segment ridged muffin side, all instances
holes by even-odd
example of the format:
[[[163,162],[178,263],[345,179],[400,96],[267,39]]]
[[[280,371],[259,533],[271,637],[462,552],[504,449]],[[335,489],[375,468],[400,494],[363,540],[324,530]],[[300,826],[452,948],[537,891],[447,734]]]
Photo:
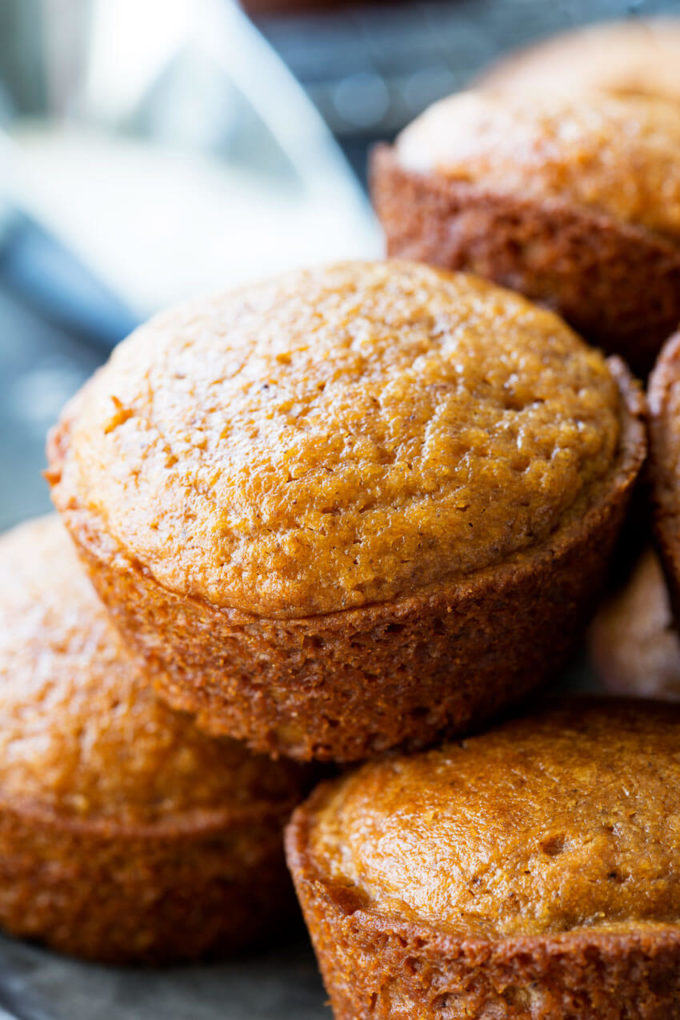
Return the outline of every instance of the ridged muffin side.
[[[486,283],[407,263],[355,263],[293,276],[165,316],[135,338],[66,411],[49,444],[54,499],[106,605],[159,691],[174,705],[196,713],[201,726],[246,740],[253,749],[299,757],[356,760],[391,746],[423,746],[443,732],[464,730],[525,693],[561,665],[587,617],[645,451],[642,397],[622,365],[604,362],[553,315]],[[214,378],[210,403],[194,398]]]

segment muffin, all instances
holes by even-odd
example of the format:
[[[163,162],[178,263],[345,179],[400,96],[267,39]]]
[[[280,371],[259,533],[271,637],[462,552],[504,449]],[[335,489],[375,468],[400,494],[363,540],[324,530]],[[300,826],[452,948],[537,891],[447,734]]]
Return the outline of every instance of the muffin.
[[[513,1020],[620,1020],[621,1016],[661,1020],[680,1016],[680,877],[677,867],[680,772],[680,708],[656,703],[594,699],[565,703],[479,736],[413,757],[386,757],[319,789],[294,814],[286,835],[288,860],[337,1020],[484,1017]]]
[[[468,270],[517,290],[559,312],[591,343],[622,355],[638,374],[647,374],[660,347],[680,321],[680,106],[660,99],[601,95],[509,94],[470,92],[452,96],[434,105],[401,133],[393,147],[377,147],[372,161],[372,190],[375,207],[385,231],[389,255],[419,259],[452,269]]]
[[[130,338],[66,411],[50,442],[49,461],[54,500],[125,639],[144,661],[147,675],[171,705],[197,713],[199,725],[246,740],[253,749],[305,759],[358,760],[395,745],[419,747],[447,732],[464,730],[538,684],[563,662],[588,613],[644,452],[640,395],[620,363],[610,365],[578,339],[557,317],[487,283],[415,264],[356,262],[297,273],[176,309],[153,320]]]
[[[625,586],[599,609],[590,629],[589,641],[592,663],[605,686],[616,693],[676,700],[680,698],[680,638],[675,628],[665,581],[656,553],[649,547],[638,562]]]
[[[306,773],[298,766],[255,757],[234,742],[200,735],[189,719],[169,711],[139,680],[77,560],[66,532],[56,516],[27,523],[0,538],[0,925],[14,935],[38,939],[59,950],[98,960],[147,962],[196,957],[207,952],[235,951],[273,934],[295,910],[293,893],[283,859],[282,828],[292,809],[308,789]]]
[[[653,520],[657,546],[666,577],[676,626],[680,624],[680,368],[680,332],[666,343],[650,378],[648,390],[649,410],[649,443],[650,447],[649,482],[654,513]]]
[[[661,17],[649,19],[639,18],[588,25],[553,36],[502,58],[476,80],[476,86],[496,90],[509,90],[536,93],[546,89],[570,92],[598,90],[621,96],[654,96],[680,103],[680,76],[677,69],[680,56],[680,17]]]

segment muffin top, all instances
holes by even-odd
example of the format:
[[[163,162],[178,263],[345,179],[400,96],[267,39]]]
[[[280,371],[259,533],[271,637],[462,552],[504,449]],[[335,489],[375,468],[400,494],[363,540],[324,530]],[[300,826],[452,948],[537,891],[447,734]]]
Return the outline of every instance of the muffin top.
[[[315,794],[309,845],[315,865],[337,883],[357,889],[369,909],[434,926],[440,932],[492,938],[553,933],[590,928],[624,931],[633,926],[676,923],[680,912],[680,872],[676,864],[680,832],[680,708],[648,702],[584,699],[549,708],[536,716],[513,721],[486,734],[413,757],[395,757],[368,764]]]
[[[680,54],[680,17],[636,18],[621,21],[607,21],[596,24],[587,24],[571,32],[564,32],[503,58],[484,73],[476,84],[485,88],[521,90],[534,93],[545,88],[567,92],[595,89],[621,96],[654,96],[680,103],[680,74],[677,67]]]
[[[121,825],[191,824],[227,812],[273,812],[283,817],[302,793],[302,771],[295,765],[256,757],[232,741],[202,736],[187,718],[164,707],[138,678],[87,579],[83,576],[69,538],[56,516],[34,520],[0,537],[0,802],[22,812],[84,820],[101,819]]]
[[[678,60],[680,56],[680,17],[660,17],[648,19],[637,18],[582,26],[575,30],[558,34],[502,59],[477,80],[478,87],[535,92],[547,88],[572,93],[576,90],[599,90],[618,95],[654,96],[680,103],[680,77],[678,73]]]
[[[455,95],[434,104],[401,133],[395,145],[401,165],[418,172],[436,171],[452,179],[478,184],[491,191],[539,200],[560,199],[608,214],[621,222],[636,224],[677,241],[680,235],[680,106],[663,99],[639,96],[621,97],[598,94],[468,92]]]
[[[387,601],[497,563],[547,539],[571,515],[580,515],[608,485],[618,453],[621,411],[618,390],[602,356],[585,345],[556,316],[488,283],[406,262],[356,263],[300,272],[179,308],[154,319],[122,344],[65,415],[52,447],[52,479],[57,507],[86,509],[129,555],[169,589],[256,614],[297,617]]]

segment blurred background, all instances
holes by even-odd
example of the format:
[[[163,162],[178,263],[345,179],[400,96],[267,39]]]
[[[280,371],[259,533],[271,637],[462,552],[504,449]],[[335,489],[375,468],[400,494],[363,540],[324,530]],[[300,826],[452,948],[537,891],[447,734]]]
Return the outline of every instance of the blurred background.
[[[375,141],[391,137],[434,100],[462,87],[500,53],[562,29],[597,20],[680,12],[680,3],[609,0],[438,0],[360,4],[330,0],[251,0],[240,7],[229,0],[0,0],[0,529],[49,507],[42,475],[45,433],[66,400],[106,356],[112,345],[157,308],[182,298],[313,261],[380,254],[381,242],[365,193],[367,152]]]

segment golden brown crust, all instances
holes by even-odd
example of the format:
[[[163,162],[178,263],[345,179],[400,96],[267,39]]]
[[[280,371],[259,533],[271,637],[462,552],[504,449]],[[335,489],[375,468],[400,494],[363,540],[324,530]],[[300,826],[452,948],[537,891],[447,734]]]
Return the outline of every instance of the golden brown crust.
[[[610,352],[620,353],[637,372],[644,375],[651,367],[658,350],[680,321],[680,246],[636,224],[621,222],[602,212],[558,198],[533,199],[518,194],[496,193],[480,181],[456,180],[436,172],[422,173],[403,168],[392,147],[378,146],[372,157],[372,196],[386,235],[389,256],[418,259],[447,268],[472,272],[514,289],[560,312],[586,339]]]
[[[501,1020],[538,1020],[640,1018],[651,1020],[680,1016],[680,928],[676,920],[648,920],[644,883],[651,879],[644,854],[628,860],[643,880],[638,899],[642,914],[610,926],[597,914],[573,930],[482,937],[462,921],[457,931],[443,930],[435,920],[406,920],[396,907],[386,911],[363,888],[329,872],[327,859],[315,849],[315,829],[335,788],[373,769],[370,765],[347,780],[322,785],[294,814],[285,837],[288,861],[337,1020],[393,1019],[492,1016]],[[642,736],[636,753],[644,755],[644,741],[653,740],[654,722],[670,721],[667,706],[648,707],[650,703],[578,703],[556,713],[556,725],[562,715],[599,717],[601,727],[612,713],[610,743],[617,740],[617,721],[627,718]],[[583,745],[588,751],[585,770],[575,767],[565,786],[579,813],[578,791],[592,782],[591,760],[596,758],[585,737]],[[507,840],[522,851],[524,817],[518,800],[516,812],[506,808]],[[466,881],[465,868],[447,870],[438,856],[431,860],[438,883]],[[646,837],[633,815],[628,819],[624,804],[617,814],[628,838]],[[437,828],[441,821],[435,809],[428,814],[428,790],[423,790],[423,825]],[[590,852],[589,831],[574,830],[576,856]],[[610,784],[617,760],[602,755],[602,784]],[[517,727],[526,735],[531,732],[531,718],[497,730],[499,737]],[[465,742],[464,748],[493,746],[494,733]],[[494,888],[493,849],[480,874]],[[549,791],[544,821],[546,833],[551,834],[553,794]],[[408,775],[410,760],[388,758],[374,768],[396,768],[401,760]],[[619,843],[621,832],[615,825],[606,835],[613,847]],[[464,848],[467,820],[463,810],[458,838]],[[494,804],[494,773],[489,769],[490,813]],[[545,782],[549,784],[551,761],[544,748]],[[663,849],[672,855],[672,820]],[[568,873],[560,879],[563,896],[569,897]],[[531,821],[539,814],[533,799],[527,803]],[[597,805],[586,810],[597,830]],[[400,850],[385,846],[395,867]],[[573,733],[574,760],[578,759],[579,736]],[[546,849],[546,869],[550,869],[554,851]],[[637,886],[632,875],[629,899],[634,900]],[[405,807],[418,814],[420,798]],[[525,796],[533,798],[534,784],[530,780]],[[441,860],[445,863],[448,845],[440,846]],[[644,787],[634,792],[644,806]],[[436,914],[438,899],[433,897],[430,907]],[[662,809],[656,824],[667,823]],[[522,791],[520,773],[513,782]],[[468,823],[474,828],[484,823],[477,819]],[[583,879],[580,871],[573,873],[577,883]],[[539,767],[532,774],[541,783]],[[416,867],[424,866],[416,852]],[[596,839],[593,854],[601,851]],[[443,780],[438,771],[432,780]]]
[[[667,342],[650,377],[648,390],[649,410],[649,432],[650,450],[649,475],[654,513],[654,527],[658,549],[667,580],[676,626],[680,625],[680,429],[678,425],[680,410],[680,332]]]
[[[173,705],[197,713],[202,726],[246,740],[252,748],[307,759],[357,760],[394,745],[421,747],[446,732],[462,732],[538,684],[564,661],[589,612],[645,452],[642,396],[620,361],[609,363],[622,391],[621,446],[605,493],[581,518],[558,530],[547,542],[496,567],[401,600],[303,619],[275,620],[217,608],[199,600],[182,598],[162,588],[140,565],[129,560],[92,515],[73,498],[59,508],[95,583],[129,644],[142,656],[159,692]],[[53,438],[52,462],[58,471],[59,451],[68,446],[68,424],[65,420]]]
[[[665,579],[655,552],[649,547],[639,559],[623,588],[612,596],[598,611],[589,631],[590,655],[596,670],[605,686],[615,693],[645,697],[680,699],[680,637],[675,628]]]
[[[494,939],[605,927],[609,932],[680,923],[680,877],[677,872],[676,821],[680,797],[680,762],[677,755],[680,709],[666,705],[609,699],[582,699],[544,708],[467,739],[411,756],[385,756],[331,782],[314,802],[314,823],[309,835],[310,852],[328,879],[355,888],[372,910],[404,920],[429,924],[441,934]]]
[[[336,1020],[460,1020],[488,1016],[498,1020],[593,1020],[672,1020],[680,1015],[680,935],[678,928],[627,934],[610,934],[597,931],[513,938],[496,942],[439,935],[428,926],[382,917],[362,908],[343,886],[328,887],[307,854],[306,817],[299,808],[287,833],[288,860]]]
[[[234,742],[200,735],[190,719],[174,713],[156,699],[122,649],[118,635],[84,575],[60,520],[54,516],[27,523],[0,537],[0,924],[13,934],[37,938],[58,949],[95,959],[141,961],[185,958],[240,948],[267,935],[292,905],[282,852],[282,827],[290,811],[304,791],[309,777],[293,764],[256,758]]]

